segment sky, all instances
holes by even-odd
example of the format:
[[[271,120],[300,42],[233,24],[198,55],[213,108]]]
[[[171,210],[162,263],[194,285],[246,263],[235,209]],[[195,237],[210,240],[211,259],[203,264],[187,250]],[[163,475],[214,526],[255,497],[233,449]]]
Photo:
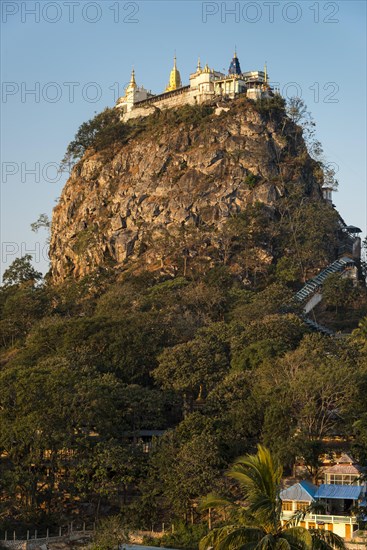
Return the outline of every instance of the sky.
[[[270,80],[285,97],[301,96],[316,122],[317,136],[324,147],[325,160],[336,169],[339,189],[334,195],[334,203],[345,221],[361,228],[363,238],[367,232],[366,150],[366,1],[289,1],[277,0],[225,2],[189,0],[159,1],[88,0],[70,1],[2,1],[1,6],[1,263],[2,271],[17,257],[32,253],[35,267],[42,272],[48,271],[47,231],[32,232],[30,226],[42,212],[50,216],[67,178],[57,173],[57,166],[80,125],[108,106],[112,107],[129,80],[132,66],[135,70],[137,83],[159,94],[167,85],[175,52],[183,84],[189,84],[189,74],[195,70],[198,56],[213,69],[227,71],[235,47],[243,70],[262,70],[266,60]]]

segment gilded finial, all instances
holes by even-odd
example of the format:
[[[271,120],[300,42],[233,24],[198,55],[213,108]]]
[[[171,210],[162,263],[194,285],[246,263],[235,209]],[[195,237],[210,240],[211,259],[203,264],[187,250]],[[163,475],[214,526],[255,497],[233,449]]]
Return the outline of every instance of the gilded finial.
[[[197,72],[200,72],[201,70],[201,64],[200,55],[198,58],[197,68]]]
[[[182,85],[180,74],[180,73],[177,68],[177,62],[176,53],[175,51],[174,60],[174,65],[170,75],[169,83],[165,90],[166,92],[168,91],[172,91],[181,87]]]
[[[131,90],[136,88],[137,87],[135,79],[135,71],[133,67],[131,74],[131,76],[129,84],[127,90]]]

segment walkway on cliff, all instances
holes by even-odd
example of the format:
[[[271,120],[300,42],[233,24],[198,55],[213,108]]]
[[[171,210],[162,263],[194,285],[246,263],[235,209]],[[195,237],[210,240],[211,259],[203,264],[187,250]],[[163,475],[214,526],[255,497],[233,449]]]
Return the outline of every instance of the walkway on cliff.
[[[313,330],[317,331],[330,336],[336,335],[334,331],[321,325],[307,316],[322,299],[322,286],[329,275],[337,273],[341,275],[347,270],[356,267],[354,260],[348,256],[343,256],[329,265],[316,276],[307,281],[305,285],[294,295],[294,301],[304,304],[304,313],[302,316],[303,321]]]

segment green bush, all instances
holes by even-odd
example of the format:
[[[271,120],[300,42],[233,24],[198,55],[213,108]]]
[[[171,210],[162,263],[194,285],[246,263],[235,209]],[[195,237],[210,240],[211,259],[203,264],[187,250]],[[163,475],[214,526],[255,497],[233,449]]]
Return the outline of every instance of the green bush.
[[[258,181],[258,176],[254,175],[253,173],[249,173],[246,177],[244,181],[247,186],[251,189],[254,189],[255,186]]]
[[[264,98],[254,101],[254,106],[257,111],[261,113],[267,113],[271,111],[277,111],[284,115],[285,113],[286,102],[281,96],[277,94],[270,98]]]
[[[181,522],[175,529],[174,533],[168,533],[163,536],[161,540],[161,545],[170,548],[175,548],[191,550],[195,550],[198,548],[199,542],[207,533],[208,529],[206,525],[202,524],[187,525]]]
[[[104,149],[116,142],[123,142],[127,137],[129,133],[129,127],[121,121],[120,113],[114,108],[107,108],[88,121],[83,123],[79,128],[73,141],[68,145],[66,153],[61,163],[61,169],[68,167],[84,156],[87,149],[91,148],[97,151]]]
[[[95,241],[96,236],[98,232],[96,227],[91,226],[81,231],[80,231],[76,238],[76,240],[73,246],[74,251],[79,255],[83,254],[92,246]]]

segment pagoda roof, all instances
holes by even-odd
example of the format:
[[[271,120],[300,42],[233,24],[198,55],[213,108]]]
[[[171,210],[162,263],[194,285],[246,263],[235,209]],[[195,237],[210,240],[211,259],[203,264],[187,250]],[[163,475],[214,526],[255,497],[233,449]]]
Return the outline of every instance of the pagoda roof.
[[[239,60],[236,53],[235,53],[231,61],[229,68],[229,74],[235,74],[239,75],[242,73]]]

